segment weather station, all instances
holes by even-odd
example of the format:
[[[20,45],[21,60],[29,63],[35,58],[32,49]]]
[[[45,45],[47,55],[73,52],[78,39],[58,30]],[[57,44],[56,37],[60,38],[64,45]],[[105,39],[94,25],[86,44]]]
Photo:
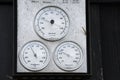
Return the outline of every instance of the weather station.
[[[90,31],[88,11],[88,1],[86,0],[14,0],[14,52],[14,59],[13,78],[19,80],[27,80],[31,79],[35,80],[42,79],[72,79],[76,79],[89,78],[91,75],[91,60],[90,43]]]

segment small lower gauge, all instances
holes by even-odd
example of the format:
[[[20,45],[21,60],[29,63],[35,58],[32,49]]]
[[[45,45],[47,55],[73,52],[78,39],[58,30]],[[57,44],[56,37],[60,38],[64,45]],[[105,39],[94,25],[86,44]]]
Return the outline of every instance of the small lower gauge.
[[[73,71],[77,69],[82,65],[83,59],[83,52],[80,46],[76,43],[70,41],[68,42],[64,42],[57,47],[55,51],[54,58],[54,60],[56,64],[59,68],[64,70],[67,71]]]
[[[30,42],[24,45],[20,52],[19,59],[21,64],[27,69],[31,71],[37,71],[41,70],[47,66],[50,60],[49,52],[47,47],[42,43],[37,41],[34,41]]]

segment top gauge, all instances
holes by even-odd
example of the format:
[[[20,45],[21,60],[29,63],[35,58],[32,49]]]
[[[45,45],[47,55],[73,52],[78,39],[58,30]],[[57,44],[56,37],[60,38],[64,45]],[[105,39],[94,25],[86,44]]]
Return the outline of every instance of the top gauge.
[[[68,16],[65,11],[60,8],[53,6],[49,6],[47,7],[46,7],[40,10],[36,15],[34,22],[34,28],[37,34],[42,38],[49,41],[54,41],[59,40],[66,36],[67,32],[68,33],[70,22]]]

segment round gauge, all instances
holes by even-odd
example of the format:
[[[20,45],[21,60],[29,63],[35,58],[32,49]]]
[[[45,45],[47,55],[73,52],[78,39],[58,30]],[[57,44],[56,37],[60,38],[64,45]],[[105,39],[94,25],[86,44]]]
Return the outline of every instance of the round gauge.
[[[57,7],[49,6],[47,7],[46,7],[40,10],[37,14],[34,21],[34,28],[37,34],[42,38],[46,40],[53,41],[61,39],[61,38],[66,37],[64,36],[68,33],[69,25],[69,19],[67,14],[61,9]]]
[[[37,71],[42,69],[46,67],[48,64],[50,60],[49,53],[47,47],[43,44],[39,42],[35,41],[36,42],[30,42],[23,46],[22,50],[20,52],[19,58],[22,65],[27,69],[31,71]]]
[[[66,71],[72,71],[78,69],[81,65],[83,61],[83,53],[81,47],[77,44],[73,42],[65,42],[61,44],[56,48],[56,50],[54,56],[54,60],[57,66],[62,69]]]

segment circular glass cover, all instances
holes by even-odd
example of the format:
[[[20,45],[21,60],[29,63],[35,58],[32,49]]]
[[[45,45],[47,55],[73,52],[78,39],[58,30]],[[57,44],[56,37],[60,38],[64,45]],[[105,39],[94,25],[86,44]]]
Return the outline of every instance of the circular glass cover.
[[[49,6],[47,7],[46,7],[40,10],[37,14],[35,18],[34,24],[34,28],[37,34],[42,38],[46,40],[53,41],[58,40],[64,37],[68,32],[69,26],[69,22],[68,15],[61,9],[57,7]]]
[[[21,51],[19,57],[21,64],[27,69],[33,71],[37,71],[42,69],[46,67],[48,64],[50,60],[49,53],[47,47],[43,44],[39,42],[35,41],[36,42],[30,42],[23,46],[22,50]]]
[[[54,56],[54,60],[57,66],[62,69],[68,71],[70,71],[75,70],[79,68],[83,61],[83,53],[81,47],[77,44],[73,42],[65,42],[61,44],[56,48]]]

